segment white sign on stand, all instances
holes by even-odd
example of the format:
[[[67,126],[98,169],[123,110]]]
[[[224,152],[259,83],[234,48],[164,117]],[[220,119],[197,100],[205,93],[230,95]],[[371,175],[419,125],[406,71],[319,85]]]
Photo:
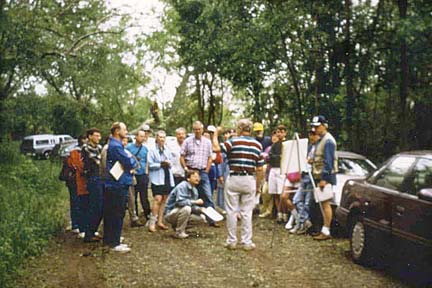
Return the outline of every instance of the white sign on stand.
[[[289,173],[293,173],[298,172],[307,171],[307,161],[306,157],[308,148],[308,139],[306,138],[295,140],[289,140],[282,143],[281,169],[281,175],[285,175]]]

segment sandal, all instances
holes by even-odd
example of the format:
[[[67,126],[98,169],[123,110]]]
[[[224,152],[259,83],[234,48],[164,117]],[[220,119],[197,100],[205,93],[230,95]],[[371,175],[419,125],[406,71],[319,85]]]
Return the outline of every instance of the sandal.
[[[156,232],[156,228],[154,224],[150,224],[148,227],[149,232]]]
[[[169,229],[165,224],[161,223],[160,223],[156,225],[159,227],[157,228],[160,228],[162,230],[168,230]]]

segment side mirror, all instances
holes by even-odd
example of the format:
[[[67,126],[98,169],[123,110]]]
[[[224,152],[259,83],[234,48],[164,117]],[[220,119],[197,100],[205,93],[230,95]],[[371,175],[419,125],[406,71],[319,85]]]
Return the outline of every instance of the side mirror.
[[[423,200],[430,201],[432,202],[432,188],[423,188],[425,189],[421,189],[417,194],[418,198]]]

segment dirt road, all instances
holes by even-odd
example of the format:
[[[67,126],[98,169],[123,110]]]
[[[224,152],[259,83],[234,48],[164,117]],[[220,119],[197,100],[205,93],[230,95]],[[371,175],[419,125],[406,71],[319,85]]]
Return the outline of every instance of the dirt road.
[[[275,226],[270,219],[254,219],[254,240],[258,247],[255,251],[227,250],[223,247],[225,236],[225,227],[213,228],[202,224],[192,228],[191,237],[184,240],[173,239],[173,230],[149,233],[145,227],[134,228],[124,227],[125,242],[133,248],[130,254],[119,254],[110,252],[100,244],[84,244],[68,231],[55,237],[43,256],[28,261],[24,272],[16,284],[17,287],[234,287],[406,287],[400,280],[378,270],[366,268],[353,264],[349,258],[349,244],[347,239],[334,239],[324,242],[316,242],[309,236],[298,236],[290,235],[279,225]],[[274,235],[272,248],[270,242]]]

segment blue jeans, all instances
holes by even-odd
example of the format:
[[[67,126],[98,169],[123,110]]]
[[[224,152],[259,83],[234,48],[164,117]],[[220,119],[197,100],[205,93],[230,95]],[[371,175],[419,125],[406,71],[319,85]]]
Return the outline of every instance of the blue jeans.
[[[118,187],[105,187],[104,192],[104,209],[103,213],[104,225],[104,237],[103,241],[105,245],[112,247],[118,246],[120,244],[120,240],[125,212],[127,200],[128,190],[128,186],[120,186]]]
[[[226,208],[225,209],[224,188],[225,183],[224,185],[222,185],[218,186],[217,191],[217,206],[225,210]]]
[[[204,200],[204,207],[210,207],[214,208],[213,195],[211,189],[211,187],[208,175],[205,171],[200,171],[200,182],[198,186],[199,197]]]
[[[85,232],[88,230],[89,220],[89,212],[88,214],[89,206],[89,196],[88,194],[86,195],[78,195],[79,216],[78,217],[78,224],[80,232]]]
[[[88,219],[89,217],[88,229],[85,234],[86,239],[90,239],[98,229],[102,219],[103,215],[103,189],[102,184],[98,177],[90,177],[87,182],[87,189],[89,193],[89,200]]]
[[[305,221],[309,219],[309,209],[313,191],[312,192],[313,187],[310,179],[308,175],[307,176],[303,176],[301,179],[301,183],[300,187],[294,196],[293,200],[294,206],[295,204],[299,215],[299,224],[301,224],[302,225]]]
[[[70,196],[70,216],[72,229],[79,229],[79,214],[80,212],[79,207],[79,203],[77,194],[76,187],[75,185],[68,185],[68,183],[66,183]]]

